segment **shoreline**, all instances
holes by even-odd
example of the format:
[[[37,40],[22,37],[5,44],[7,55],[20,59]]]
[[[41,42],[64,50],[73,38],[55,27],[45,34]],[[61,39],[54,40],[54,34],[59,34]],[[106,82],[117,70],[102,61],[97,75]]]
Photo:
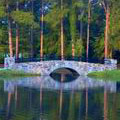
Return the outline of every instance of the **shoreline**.
[[[87,74],[89,75],[86,76],[93,78],[106,80],[107,82],[107,80],[116,81],[120,81],[120,69],[115,69],[117,70],[109,70],[97,72],[92,72]]]
[[[3,68],[1,69],[0,67],[0,77],[27,77],[40,76],[40,74],[28,73],[23,72],[25,71],[12,70]]]

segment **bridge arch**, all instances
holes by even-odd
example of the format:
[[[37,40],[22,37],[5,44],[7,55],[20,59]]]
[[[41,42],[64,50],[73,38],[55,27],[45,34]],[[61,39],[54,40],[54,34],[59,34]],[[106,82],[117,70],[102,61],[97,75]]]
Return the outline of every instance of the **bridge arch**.
[[[74,66],[76,65],[70,64],[58,64],[60,65],[54,64],[56,65],[51,65],[50,70],[49,68],[48,75],[49,75],[53,72],[57,70],[65,68],[71,71],[73,71],[79,74],[80,76],[80,70],[81,72],[80,68],[76,67]]]
[[[58,73],[69,74],[74,74],[79,75],[78,71],[74,70],[76,69],[65,67],[62,67],[58,68],[52,71],[51,72],[50,74],[54,73]]]

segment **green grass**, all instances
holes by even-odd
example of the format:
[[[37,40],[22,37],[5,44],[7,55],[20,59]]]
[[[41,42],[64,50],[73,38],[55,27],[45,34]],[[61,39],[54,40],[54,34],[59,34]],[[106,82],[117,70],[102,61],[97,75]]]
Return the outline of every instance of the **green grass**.
[[[93,78],[107,80],[116,81],[120,81],[120,70],[105,70],[107,71],[93,72],[88,74],[88,76]]]
[[[40,74],[26,73],[22,72],[24,71],[19,71],[6,69],[0,69],[0,77],[29,77],[36,76],[40,76]]]

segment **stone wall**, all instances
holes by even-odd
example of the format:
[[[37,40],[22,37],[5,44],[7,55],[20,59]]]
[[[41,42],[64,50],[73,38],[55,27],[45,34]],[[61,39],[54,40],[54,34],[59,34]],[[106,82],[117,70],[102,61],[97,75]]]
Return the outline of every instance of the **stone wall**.
[[[11,69],[12,69],[15,64],[15,58],[13,57],[6,57],[4,60],[4,68]]]
[[[117,67],[117,65],[115,61],[113,62],[112,60],[112,63],[108,61],[104,64],[100,64],[88,63],[84,62],[68,61],[48,61],[36,62],[20,63],[15,63],[15,59],[13,58],[5,58],[5,68],[19,70],[21,70],[27,73],[32,73],[44,75],[50,75],[50,73],[51,73],[55,70],[61,68],[69,68],[74,70],[80,74],[81,75],[86,75],[90,72],[95,71],[100,71],[109,70],[116,69]]]

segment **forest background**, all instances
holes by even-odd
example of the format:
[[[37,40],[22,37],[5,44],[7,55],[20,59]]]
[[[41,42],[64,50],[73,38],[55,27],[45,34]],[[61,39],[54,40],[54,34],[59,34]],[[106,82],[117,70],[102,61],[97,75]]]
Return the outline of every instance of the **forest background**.
[[[38,58],[43,57],[50,56],[54,57],[59,56],[62,58],[71,56],[74,57],[78,57],[82,60],[86,60],[93,61],[101,60],[105,58],[113,58],[119,61],[120,57],[120,4],[119,0],[0,0],[0,63],[4,63],[4,57],[9,56],[13,57],[14,56],[17,58],[21,57],[28,58]]]

